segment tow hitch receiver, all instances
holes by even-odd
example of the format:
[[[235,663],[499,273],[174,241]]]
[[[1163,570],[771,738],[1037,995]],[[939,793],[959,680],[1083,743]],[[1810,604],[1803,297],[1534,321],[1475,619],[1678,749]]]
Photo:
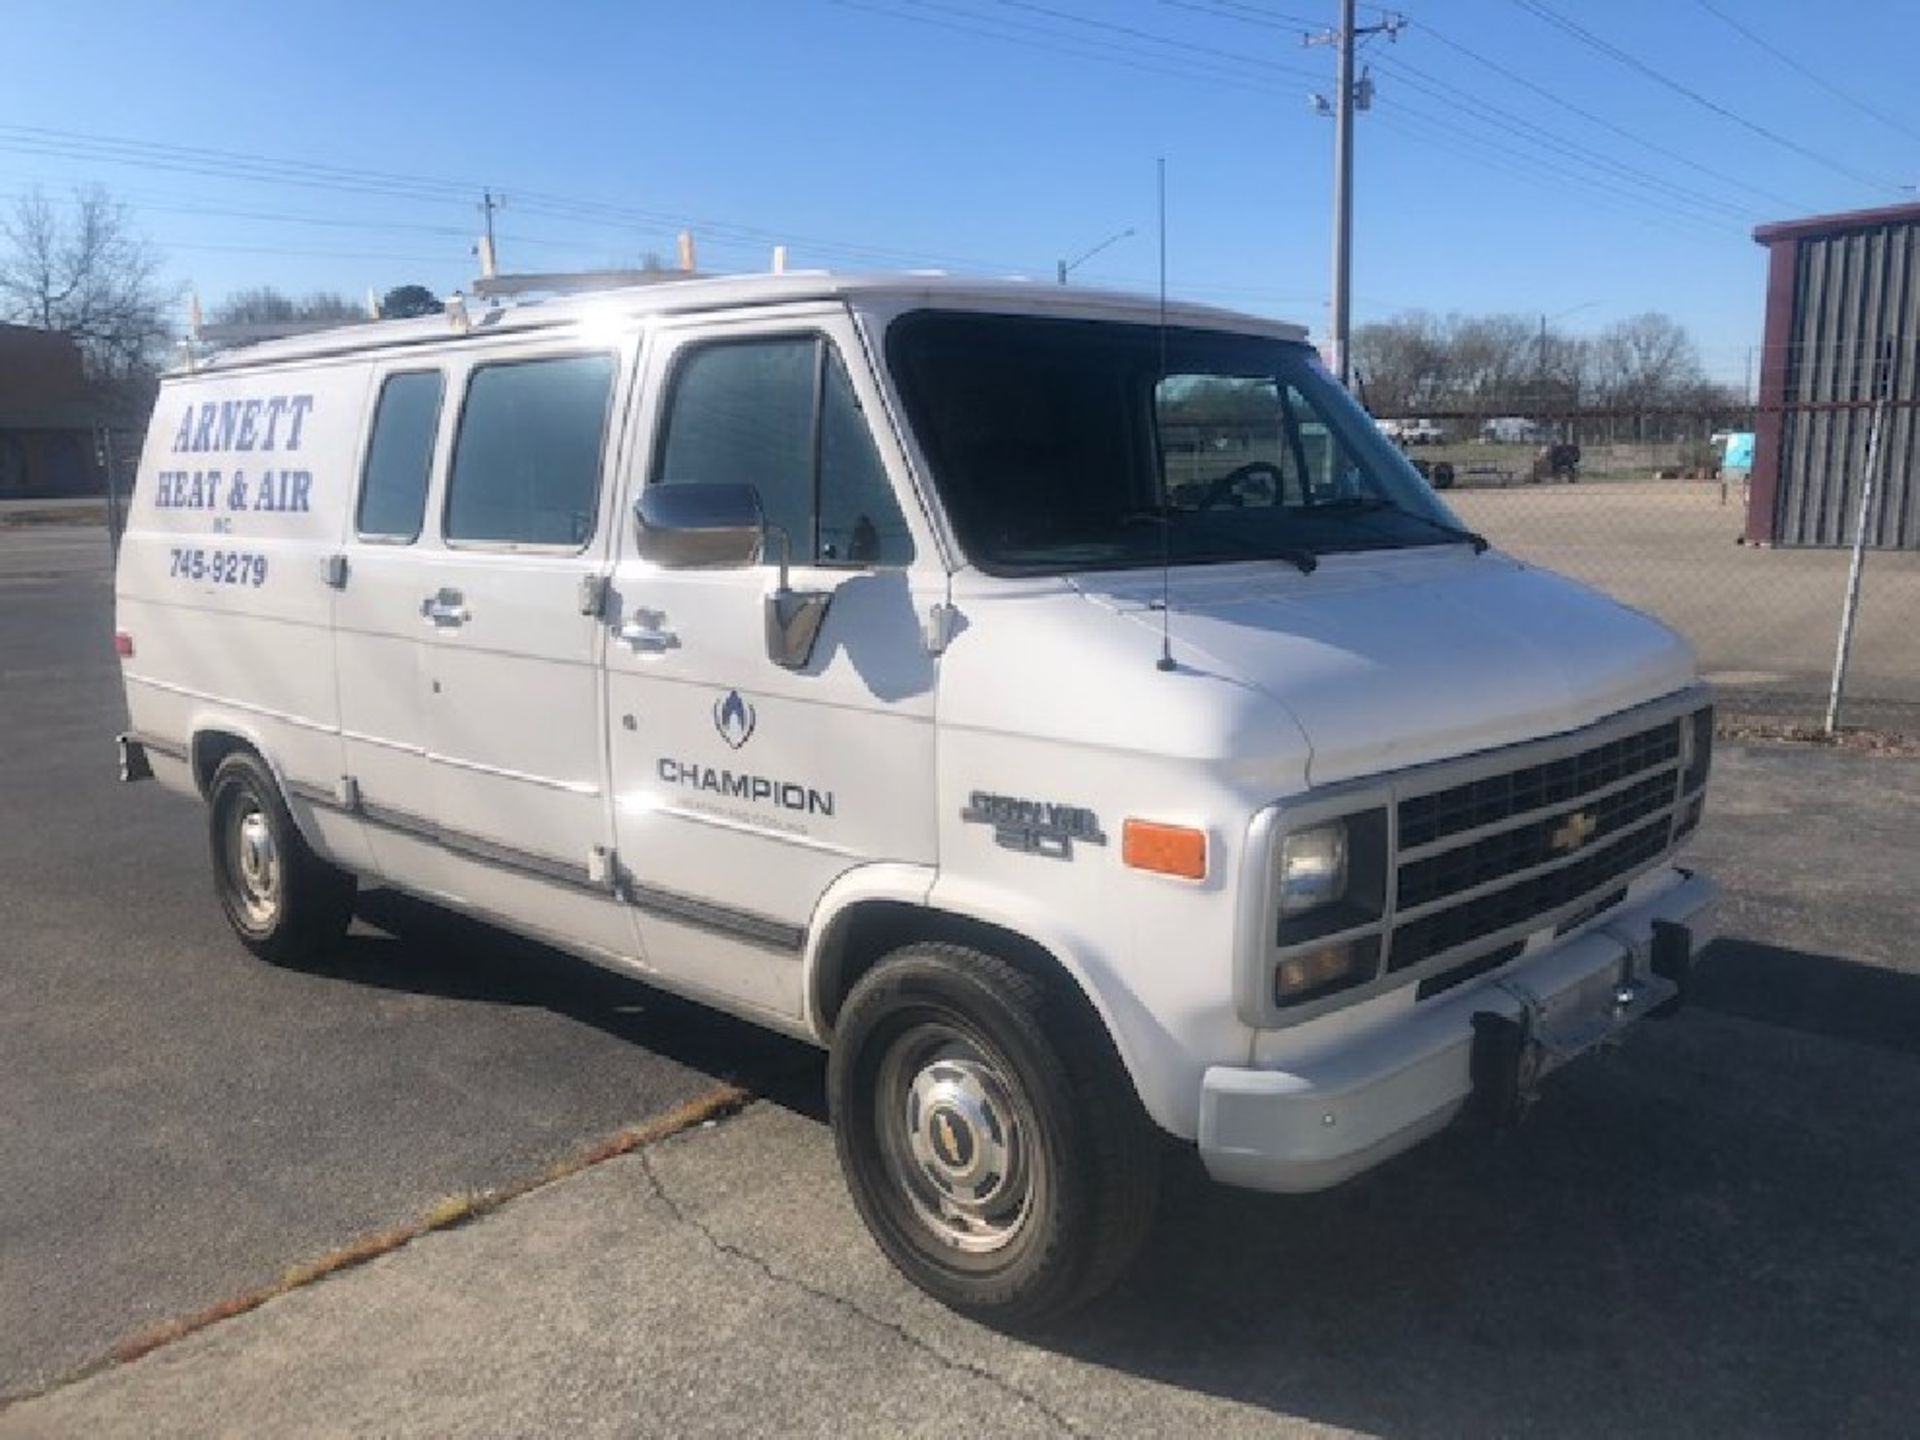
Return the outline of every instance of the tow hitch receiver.
[[[1671,1013],[1681,1004],[1693,964],[1693,938],[1687,925],[1656,919],[1641,961],[1627,953],[1614,968],[1595,971],[1574,984],[1544,996],[1516,977],[1494,982],[1519,1007],[1516,1016],[1489,1009],[1471,1015],[1473,1036],[1469,1060],[1473,1112],[1497,1128],[1510,1128],[1522,1118],[1545,1076],[1577,1057],[1612,1041],[1629,1025],[1644,1017]]]
[[[1650,972],[1673,984],[1676,993],[1649,1012],[1655,1018],[1669,1018],[1679,1010],[1687,998],[1694,961],[1691,932],[1687,926],[1670,920],[1658,919],[1653,921],[1649,965]]]
[[[1498,1131],[1517,1127],[1538,1077],[1538,1049],[1533,1040],[1531,1011],[1524,1011],[1518,1020],[1492,1011],[1477,1011],[1470,1017],[1474,1033],[1470,1055],[1471,1107],[1481,1120]]]

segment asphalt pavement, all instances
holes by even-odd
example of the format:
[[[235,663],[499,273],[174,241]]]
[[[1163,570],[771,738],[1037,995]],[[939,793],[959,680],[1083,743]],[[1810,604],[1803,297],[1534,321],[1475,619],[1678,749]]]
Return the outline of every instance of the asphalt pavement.
[[[387,896],[371,896],[346,946],[320,967],[299,971],[262,965],[236,944],[214,901],[201,807],[147,785],[119,784],[112,741],[125,722],[112,637],[107,545],[100,530],[0,530],[0,1117],[0,1398],[48,1383],[143,1327],[275,1279],[285,1268],[366,1232],[410,1218],[436,1199],[502,1184],[735,1075],[762,1087],[814,1062],[814,1053],[570,958]]]
[[[195,807],[112,779],[110,738],[119,719],[96,537],[37,532],[29,545],[0,534],[0,876],[0,1391],[44,1386],[152,1322],[261,1283],[332,1245],[415,1216],[440,1195],[502,1183],[734,1075],[776,1100],[541,1188],[484,1217],[0,1412],[0,1435],[398,1434],[1254,1434],[1911,1435],[1920,1391],[1920,964],[1913,937],[1920,859],[1920,761],[1796,747],[1723,744],[1696,861],[1727,884],[1723,929],[1692,1008],[1560,1073],[1516,1135],[1455,1131],[1344,1188],[1296,1199],[1223,1191],[1176,1163],[1143,1261],[1108,1301],[1035,1341],[961,1322],[897,1280],[864,1234],[838,1182],[811,1054],[556,956],[389,904],[323,969],[293,972],[253,962],[226,935],[211,899]]]

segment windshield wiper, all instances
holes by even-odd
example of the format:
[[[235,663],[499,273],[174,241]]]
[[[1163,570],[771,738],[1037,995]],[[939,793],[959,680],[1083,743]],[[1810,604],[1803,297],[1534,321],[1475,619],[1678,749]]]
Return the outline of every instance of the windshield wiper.
[[[1389,512],[1414,520],[1463,543],[1471,545],[1476,555],[1490,549],[1490,541],[1480,533],[1450,524],[1406,507],[1384,497],[1350,497],[1307,507],[1307,513],[1343,512],[1350,513]]]

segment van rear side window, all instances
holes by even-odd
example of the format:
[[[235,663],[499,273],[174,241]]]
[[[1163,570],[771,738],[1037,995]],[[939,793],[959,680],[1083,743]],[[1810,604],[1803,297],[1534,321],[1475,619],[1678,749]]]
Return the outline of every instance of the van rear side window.
[[[357,515],[357,530],[361,537],[409,543],[420,535],[444,383],[440,371],[400,373],[388,377],[381,390],[369,445]]]
[[[445,536],[450,541],[580,547],[592,539],[599,496],[602,450],[615,363],[608,353],[501,363],[477,368],[470,379],[456,443],[445,515]]]

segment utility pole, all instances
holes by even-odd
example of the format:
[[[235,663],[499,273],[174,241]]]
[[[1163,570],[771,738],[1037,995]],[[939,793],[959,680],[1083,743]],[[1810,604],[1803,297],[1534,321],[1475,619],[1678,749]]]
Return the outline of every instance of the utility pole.
[[[1304,45],[1333,45],[1336,50],[1336,96],[1331,108],[1322,97],[1314,97],[1323,114],[1330,109],[1335,121],[1333,251],[1331,309],[1332,370],[1344,386],[1350,382],[1350,292],[1353,158],[1353,121],[1355,110],[1370,108],[1372,85],[1369,76],[1354,77],[1354,60],[1357,39],[1383,33],[1392,41],[1406,24],[1404,18],[1389,11],[1375,25],[1355,26],[1355,0],[1340,0],[1340,22],[1336,30],[1303,37]]]
[[[505,197],[494,197],[490,189],[486,189],[479,207],[484,217],[485,233],[480,246],[481,276],[491,277],[497,274],[497,249],[494,225],[495,211],[504,207]]]

